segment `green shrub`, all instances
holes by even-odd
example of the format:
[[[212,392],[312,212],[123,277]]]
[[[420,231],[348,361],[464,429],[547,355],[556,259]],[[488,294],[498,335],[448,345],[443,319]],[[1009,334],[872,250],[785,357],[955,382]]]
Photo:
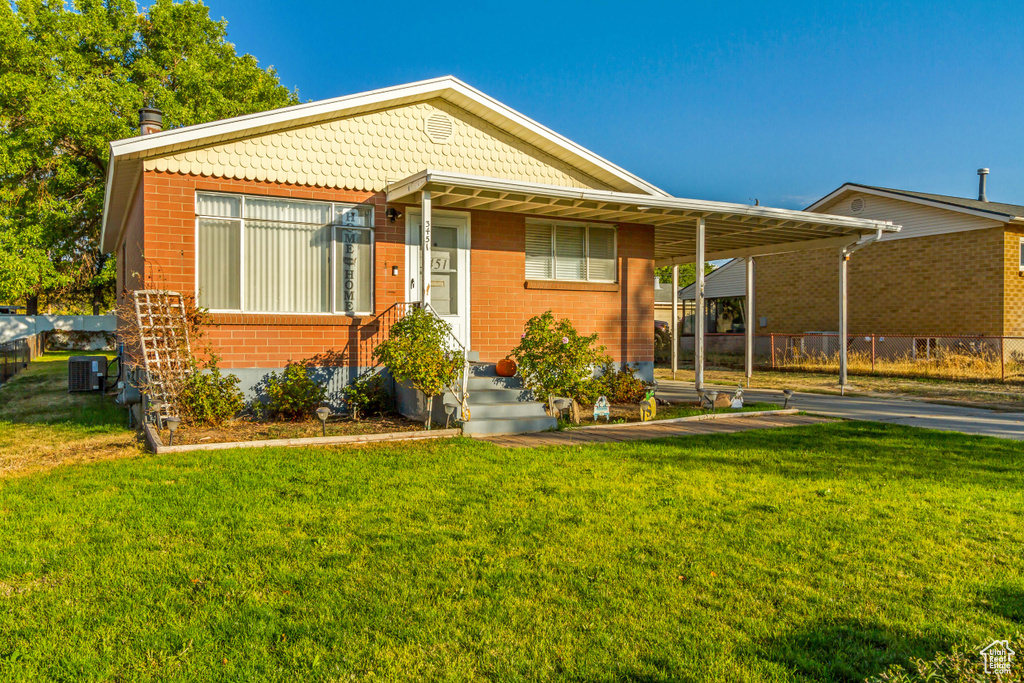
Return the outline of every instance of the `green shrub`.
[[[244,407],[244,395],[238,388],[239,378],[231,374],[221,374],[218,364],[220,359],[217,355],[212,355],[202,368],[194,364],[192,372],[187,376],[178,395],[178,401],[181,417],[186,423],[194,426],[205,425],[219,426],[239,413]]]
[[[546,400],[549,395],[576,398],[585,397],[587,383],[592,377],[594,368],[610,364],[612,360],[605,353],[605,347],[597,345],[598,335],[581,336],[568,318],[556,321],[550,310],[527,321],[520,343],[512,352],[524,381],[540,400]]]
[[[911,660],[911,671],[905,670],[902,666],[894,665],[882,674],[867,679],[867,683],[980,683],[999,680],[1008,681],[1017,681],[1024,672],[1023,659],[1020,654],[1024,645],[1022,635],[1018,634],[1008,641],[1009,648],[1017,653],[1011,664],[1011,670],[1009,674],[1000,678],[985,672],[983,659],[979,653],[981,648],[970,650],[961,649],[956,647],[949,653],[939,653],[931,660],[915,659]]]
[[[461,350],[451,350],[449,346],[450,326],[432,313],[422,308],[415,308],[390,327],[389,337],[373,350],[374,359],[389,370],[396,380],[409,383],[429,397],[441,394],[458,380],[464,367],[465,359]]]
[[[609,363],[602,368],[602,373],[587,382],[584,386],[583,396],[577,398],[581,403],[592,404],[601,396],[605,396],[610,403],[623,403],[630,404],[639,403],[651,388],[646,382],[635,376],[636,368],[626,363],[622,365],[621,369],[617,370]]]
[[[392,398],[385,381],[380,372],[370,370],[362,374],[341,391],[342,396],[353,418],[358,420],[362,417],[383,415],[392,412]]]
[[[326,386],[312,377],[308,366],[304,361],[289,363],[280,375],[275,372],[270,374],[265,385],[268,400],[266,408],[271,415],[297,420],[311,416],[324,400],[326,395]]]

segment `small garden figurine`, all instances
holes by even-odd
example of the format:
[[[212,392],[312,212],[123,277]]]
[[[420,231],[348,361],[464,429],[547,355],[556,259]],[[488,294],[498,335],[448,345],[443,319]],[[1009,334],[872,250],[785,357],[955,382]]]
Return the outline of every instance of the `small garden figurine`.
[[[606,397],[602,395],[597,400],[594,406],[593,416],[594,422],[597,422],[600,417],[604,417],[607,423],[610,421],[610,408],[609,403]]]
[[[646,421],[653,420],[656,415],[656,400],[654,396],[654,391],[648,391],[644,399],[640,403],[640,413],[641,421]]]

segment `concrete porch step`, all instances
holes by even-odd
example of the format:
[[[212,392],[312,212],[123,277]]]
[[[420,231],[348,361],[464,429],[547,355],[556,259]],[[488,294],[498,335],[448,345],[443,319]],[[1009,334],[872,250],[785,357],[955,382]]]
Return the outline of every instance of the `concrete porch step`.
[[[547,417],[544,406],[537,401],[521,402],[495,402],[473,403],[473,395],[470,395],[471,422],[480,419],[518,418],[533,417]]]
[[[495,435],[520,434],[544,431],[555,428],[557,424],[556,419],[546,416],[540,417],[504,418],[489,419],[485,418],[474,418],[463,424],[463,434],[472,437]]]
[[[467,385],[471,394],[475,391],[500,390],[507,389],[524,390],[524,384],[521,377],[478,376],[472,374],[468,379]]]

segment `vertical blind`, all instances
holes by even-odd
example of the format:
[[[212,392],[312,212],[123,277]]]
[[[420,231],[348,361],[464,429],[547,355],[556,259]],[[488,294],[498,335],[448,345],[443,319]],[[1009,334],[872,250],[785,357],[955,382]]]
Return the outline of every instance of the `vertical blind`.
[[[197,193],[198,235],[197,256],[200,305],[215,310],[242,310],[255,312],[324,313],[331,311],[331,287],[335,288],[334,311],[346,313],[372,313],[372,259],[373,235],[371,229],[335,228],[331,224],[372,226],[372,208],[335,205],[328,203],[206,193]],[[335,268],[331,267],[332,250],[338,262]]]
[[[616,228],[606,227],[531,223],[526,226],[525,267],[527,279],[541,279],[615,281],[617,273],[616,262]]]
[[[198,252],[199,304],[205,308],[237,310],[240,306],[240,222],[231,220],[200,219]]]
[[[245,310],[257,312],[329,312],[328,270],[329,227],[256,221],[247,221],[245,228]]]

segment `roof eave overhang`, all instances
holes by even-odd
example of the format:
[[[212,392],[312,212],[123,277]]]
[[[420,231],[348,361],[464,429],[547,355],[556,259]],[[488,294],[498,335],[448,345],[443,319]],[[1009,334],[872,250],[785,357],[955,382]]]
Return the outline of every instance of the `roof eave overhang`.
[[[437,78],[217,121],[164,131],[159,133],[113,141],[110,145],[110,164],[106,189],[108,196],[114,184],[125,180],[117,170],[120,160],[141,160],[282,130],[438,98],[445,99],[545,152],[585,171],[599,181],[611,187],[629,188],[655,196],[669,196],[664,191],[454,77]],[[106,199],[101,242],[106,252],[116,246],[111,223],[119,224],[121,217],[112,215]]]
[[[815,212],[848,193],[859,193],[890,198],[896,200],[965,214],[1002,222],[1012,222],[1017,223],[1024,222],[1024,217],[1017,217],[1005,213],[971,208],[909,195],[854,183],[847,183],[808,206],[805,211]]]
[[[561,219],[618,222],[653,225],[655,232],[655,258],[658,265],[693,262],[695,235],[692,226],[702,217],[710,226],[708,240],[714,247],[705,256],[706,260],[752,256],[829,247],[846,247],[866,237],[899,231],[900,227],[889,222],[754,205],[746,205],[673,197],[656,197],[631,193],[563,187],[437,171],[427,169],[387,186],[387,201],[402,203],[419,203],[419,192],[431,190],[436,205],[459,209],[500,210]],[[674,243],[664,240],[678,238]]]

